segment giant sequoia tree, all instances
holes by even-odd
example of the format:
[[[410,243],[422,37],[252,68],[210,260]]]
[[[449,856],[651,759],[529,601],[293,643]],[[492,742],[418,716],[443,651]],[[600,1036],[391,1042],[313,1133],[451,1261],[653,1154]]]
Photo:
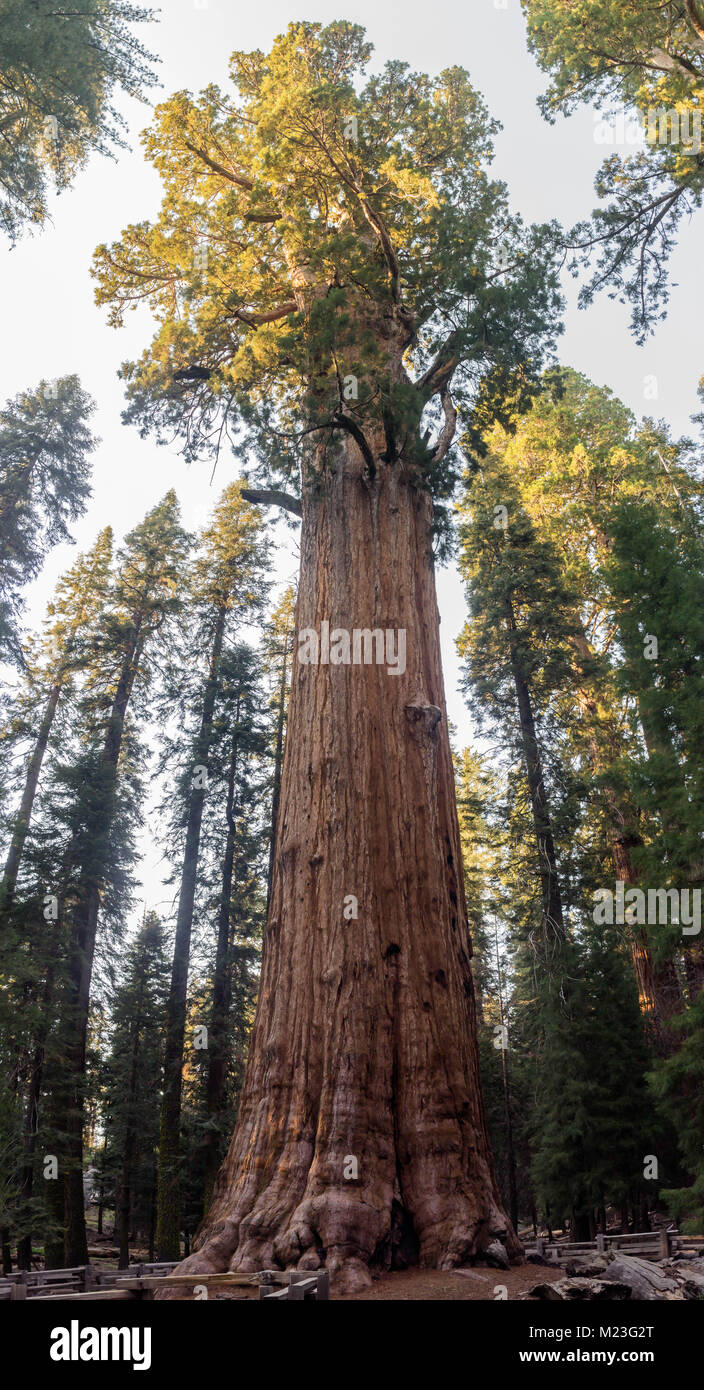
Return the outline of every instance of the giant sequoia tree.
[[[149,301],[160,326],[142,361],[125,367],[130,399],[127,417],[165,437],[178,429],[190,457],[215,448],[227,434],[248,462],[257,500],[275,502],[303,518],[296,629],[340,629],[328,662],[294,665],[259,1004],[235,1133],[189,1270],[326,1264],[349,1285],[367,1281],[370,1262],[395,1262],[399,1248],[428,1264],[461,1264],[501,1234],[513,1245],[492,1172],[479,1085],[470,954],[439,645],[432,547],[453,482],[452,445],[457,411],[512,376],[526,389],[554,333],[560,305],[553,263],[554,228],[526,228],[508,210],[505,188],[485,175],[494,125],[464,71],[454,67],[432,79],[395,62],[360,86],[371,49],[357,25],[293,24],[268,53],[235,53],[230,66],[236,93],[177,94],[159,109],[145,146],[166,184],[160,218],[128,228],[120,242],[97,253],[98,299],[110,305],[114,323],[139,299]],[[405,632],[406,660],[390,673],[379,643]],[[345,633],[368,630],[366,661],[345,663]]]

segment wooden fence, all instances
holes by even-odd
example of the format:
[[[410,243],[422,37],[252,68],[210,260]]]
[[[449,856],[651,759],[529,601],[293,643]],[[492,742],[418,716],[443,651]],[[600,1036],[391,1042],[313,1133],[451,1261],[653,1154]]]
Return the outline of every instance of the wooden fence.
[[[629,1233],[614,1235],[598,1235],[594,1241],[580,1242],[549,1241],[538,1238],[533,1245],[526,1245],[526,1255],[537,1254],[549,1262],[558,1263],[566,1259],[597,1253],[615,1252],[648,1257],[656,1260],[665,1259],[675,1254],[704,1254],[704,1236],[685,1236],[676,1231],[664,1229],[650,1232]]]
[[[166,1287],[204,1289],[207,1297],[211,1291],[236,1287],[257,1287],[260,1300],[267,1297],[282,1300],[328,1300],[330,1295],[329,1271],[263,1271],[248,1274],[232,1273],[194,1275],[173,1273],[176,1263],[134,1265],[122,1270],[111,1271],[97,1270],[90,1265],[61,1270],[49,1270],[14,1273],[0,1278],[0,1300],[70,1300],[127,1301],[151,1296],[156,1289]]]

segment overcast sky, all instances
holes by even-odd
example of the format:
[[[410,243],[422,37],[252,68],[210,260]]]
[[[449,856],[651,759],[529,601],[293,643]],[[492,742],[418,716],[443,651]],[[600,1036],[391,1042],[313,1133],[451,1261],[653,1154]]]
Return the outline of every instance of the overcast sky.
[[[119,332],[107,326],[105,311],[95,307],[89,268],[95,245],[118,238],[126,223],[152,217],[159,207],[160,187],[156,174],[143,160],[138,135],[149,121],[149,108],[133,101],[124,103],[131,148],[113,161],[95,157],[51,209],[52,225],[0,256],[0,281],[3,311],[1,396],[8,397],[45,379],[76,373],[98,404],[93,426],[102,442],[94,457],[93,499],[75,534],[79,548],[86,548],[103,525],[111,524],[120,540],[172,486],[181,500],[184,524],[193,529],[203,522],[235,467],[228,458],[222,458],[211,486],[209,464],[186,466],[175,450],[158,447],[121,424],[122,388],[116,374],[121,361],[138,356],[151,337],[149,313],[139,309]],[[557,217],[567,225],[587,215],[594,204],[593,178],[607,150],[594,139],[598,113],[588,107],[552,126],[541,118],[535,100],[546,82],[528,51],[519,0],[422,0],[377,0],[345,5],[266,0],[244,6],[223,0],[163,0],[158,24],[138,27],[139,37],[161,57],[159,100],[178,89],[198,90],[210,82],[227,83],[227,58],[234,49],[266,48],[292,19],[329,21],[344,18],[364,24],[375,50],[372,66],[395,57],[431,74],[454,63],[465,67],[503,129],[496,141],[495,175],[507,181],[513,207],[531,222]],[[643,349],[628,336],[629,310],[602,296],[589,311],[577,311],[577,284],[566,275],[567,329],[560,342],[560,359],[613,390],[637,413],[666,418],[678,433],[694,433],[690,418],[697,407],[696,385],[704,367],[701,315],[691,309],[704,300],[704,263],[701,219],[683,226],[672,260],[674,287],[668,319]],[[438,574],[448,708],[461,744],[471,741],[471,725],[457,690],[455,640],[464,620],[464,598],[453,567]],[[28,619],[38,623],[56,579],[75,559],[76,549],[63,546],[54,551],[28,598]],[[279,574],[288,579],[296,572],[295,533],[280,526]],[[163,898],[154,854],[148,852],[143,876],[150,903]],[[644,381],[655,377],[659,399],[646,400]]]

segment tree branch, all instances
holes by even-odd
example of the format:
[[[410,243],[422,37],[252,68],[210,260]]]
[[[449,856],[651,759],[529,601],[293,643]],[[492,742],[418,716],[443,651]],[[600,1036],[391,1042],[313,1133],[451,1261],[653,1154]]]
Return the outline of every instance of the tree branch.
[[[689,20],[693,28],[700,39],[704,40],[704,19],[699,12],[698,0],[685,0],[685,9]]]
[[[439,435],[437,443],[432,451],[434,463],[440,462],[446,455],[452,443],[455,434],[457,418],[457,413],[449,390],[446,388],[441,391],[440,396],[445,419],[445,423]]]
[[[456,333],[452,333],[446,340],[433,362],[424,374],[415,382],[415,386],[428,401],[432,395],[443,392],[447,387],[452,376],[459,363],[459,356],[455,350]]]
[[[242,489],[241,495],[244,500],[253,504],[264,505],[277,505],[290,512],[299,518],[302,518],[302,505],[300,500],[290,495],[277,490],[264,490]]]
[[[186,146],[196,157],[200,159],[214,172],[247,191],[252,191],[254,187],[254,182],[245,176],[236,174],[211,158],[205,151],[194,145],[184,137],[184,142]]]
[[[400,297],[400,268],[387,227],[382,217],[372,209],[367,199],[360,194],[360,203],[367,222],[372,226],[378,236],[391,277],[391,288],[393,301],[398,304]]]
[[[295,300],[285,302],[274,309],[260,313],[254,313],[250,314],[240,310],[235,310],[235,317],[250,326],[255,327],[276,321],[298,311],[298,306]]]
[[[376,474],[376,466],[373,454],[362,430],[352,418],[338,411],[333,420],[350,434],[357,444],[365,463],[369,477],[372,481]]]

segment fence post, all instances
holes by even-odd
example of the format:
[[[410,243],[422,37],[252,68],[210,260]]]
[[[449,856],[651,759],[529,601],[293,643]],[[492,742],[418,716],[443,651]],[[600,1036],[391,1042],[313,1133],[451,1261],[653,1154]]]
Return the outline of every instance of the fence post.
[[[598,1233],[596,1237],[596,1247],[598,1252],[604,1253],[606,1250],[606,1239],[604,1233]]]
[[[328,1270],[323,1270],[317,1273],[317,1300],[330,1300],[330,1274]]]
[[[20,1300],[26,1300],[28,1296],[28,1292],[26,1272],[22,1271],[17,1281],[12,1283],[10,1297],[11,1301]]]
[[[660,1233],[660,1237],[659,1248],[660,1258],[667,1259],[670,1255],[670,1233],[667,1228],[663,1228]]]

